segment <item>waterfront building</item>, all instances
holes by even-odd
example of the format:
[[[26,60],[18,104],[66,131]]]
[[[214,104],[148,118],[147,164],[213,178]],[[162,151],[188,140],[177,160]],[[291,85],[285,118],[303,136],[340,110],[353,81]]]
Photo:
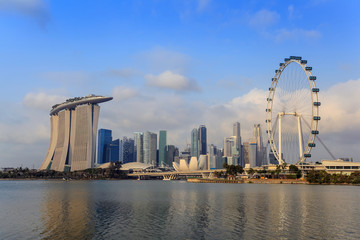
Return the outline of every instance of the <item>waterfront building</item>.
[[[241,155],[241,139],[240,128],[240,124],[239,122],[235,122],[234,124],[233,122],[233,136],[237,137],[236,138],[236,142],[235,145],[236,146],[236,150],[238,153],[238,155]]]
[[[165,162],[164,160],[165,166],[170,167],[172,166],[172,162],[174,162],[175,157],[179,155],[178,153],[178,149],[173,145],[166,145],[165,150]]]
[[[169,166],[169,163],[166,158],[166,154],[167,136],[167,131],[163,130],[160,130],[159,133],[159,166],[162,167],[166,165]]]
[[[236,136],[232,136],[230,137],[226,137],[224,140],[224,156],[227,157],[231,157],[235,155],[238,155],[238,152],[236,150],[236,143],[237,141]]]
[[[257,145],[256,154],[256,166],[261,166],[266,164],[266,149],[263,145],[261,128],[260,124],[254,124],[254,139]]]
[[[249,164],[249,142],[244,142],[243,145],[243,161],[245,165],[248,164]]]
[[[97,163],[100,164],[106,163],[106,155],[105,157],[106,152],[105,149],[106,145],[112,142],[112,131],[107,129],[99,129],[98,132],[98,148],[97,159]]]
[[[112,162],[114,163],[120,160],[119,158],[120,156],[119,150],[120,148],[120,140],[118,139],[116,139],[105,145],[105,153],[104,158],[105,162],[103,163]]]
[[[144,163],[149,164],[156,166],[157,166],[157,134],[148,131],[144,133],[143,140],[143,145],[144,159]]]
[[[191,150],[190,146],[187,146],[180,154],[179,159],[184,159],[188,162],[190,161],[191,155]]]
[[[227,163],[227,157],[222,156],[221,159],[220,157],[218,162],[217,160],[217,167],[215,168],[219,169],[223,169],[224,162],[225,163]]]
[[[141,132],[135,132],[134,135],[134,153],[135,161],[143,163],[144,162],[143,145],[143,133]]]
[[[191,133],[191,157],[198,157],[199,153],[199,144],[198,129],[194,128]]]
[[[269,157],[269,163],[271,164],[278,165],[278,161],[275,156],[272,150],[270,148]]]
[[[122,147],[122,151],[120,153],[120,160],[123,164],[124,163],[134,162],[134,141],[133,139],[125,137],[124,136],[121,142]]]
[[[257,166],[257,144],[255,140],[253,140],[249,142],[248,154],[248,158],[251,169],[252,168]]]
[[[207,153],[207,130],[205,126],[206,125],[200,125],[198,131],[199,148],[199,152],[198,156],[201,155],[206,155]]]
[[[50,112],[51,133],[48,151],[40,169],[41,170],[49,169],[59,171],[70,171],[83,170],[89,168],[93,168],[95,163],[96,142],[98,121],[100,108],[97,103],[109,101],[113,98],[109,97],[91,95],[84,97],[79,97],[68,99],[63,103],[54,105]]]
[[[216,165],[218,156],[217,155],[217,147],[215,145],[211,144],[209,147],[209,168],[210,170],[218,168],[217,167]]]

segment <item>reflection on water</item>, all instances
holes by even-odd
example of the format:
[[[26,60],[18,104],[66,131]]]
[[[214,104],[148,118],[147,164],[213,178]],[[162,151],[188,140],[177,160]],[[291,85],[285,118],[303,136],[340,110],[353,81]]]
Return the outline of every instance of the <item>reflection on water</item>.
[[[71,182],[53,181],[0,181],[0,229],[0,239],[151,239],[256,239],[357,239],[360,235],[358,224],[360,219],[360,188],[353,186],[273,185],[241,184],[199,184],[174,181],[77,181]]]

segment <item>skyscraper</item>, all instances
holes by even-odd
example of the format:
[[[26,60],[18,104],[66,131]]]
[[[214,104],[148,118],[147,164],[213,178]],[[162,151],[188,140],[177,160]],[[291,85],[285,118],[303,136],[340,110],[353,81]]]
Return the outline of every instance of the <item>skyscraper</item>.
[[[97,128],[100,108],[97,104],[103,102],[109,101],[113,97],[106,97],[91,95],[84,97],[79,97],[68,99],[63,103],[54,105],[50,112],[51,132],[49,148],[45,158],[39,170],[49,169],[59,171],[69,171],[81,170],[94,167],[95,160]]]
[[[209,147],[209,169],[216,169],[217,167],[217,147],[215,145],[211,144]]]
[[[235,122],[234,124],[233,122],[233,136],[237,137],[236,138],[236,144],[235,142],[236,149],[238,153],[239,156],[241,156],[241,141],[240,128],[240,124],[239,122]]]
[[[264,149],[262,139],[262,135],[261,128],[260,124],[254,124],[254,141],[255,141],[257,146],[256,151],[256,166],[260,166],[264,164],[265,163],[265,159],[266,149]]]
[[[205,125],[200,125],[199,128],[199,132],[198,136],[199,140],[199,155],[206,155],[207,153],[207,133]]]
[[[166,154],[167,136],[167,132],[164,130],[160,130],[159,133],[159,166],[163,167],[164,166],[169,166],[168,164],[169,164],[166,160]],[[171,166],[173,165],[169,165]]]
[[[257,165],[257,144],[254,140],[249,142],[249,147],[248,151],[249,150],[248,154],[250,167],[253,168],[251,167],[256,167]]]
[[[224,140],[224,157],[232,157],[234,154],[234,149],[236,152],[236,142],[237,140],[235,136],[231,136],[233,137],[226,137]]]
[[[100,164],[106,163],[105,156],[106,155],[105,146],[110,143],[111,143],[112,139],[112,131],[107,129],[99,129],[98,132],[98,148],[97,159],[97,163]]]
[[[144,163],[149,164],[156,166],[157,166],[157,134],[150,132],[145,132],[144,135],[143,140],[144,138],[143,145],[144,159]]]
[[[124,163],[133,162],[134,160],[134,140],[130,138],[124,137],[123,138],[121,142],[122,147],[122,151],[120,153],[121,157],[120,157],[122,162]]]
[[[140,162],[143,163],[144,161],[143,144],[143,133],[141,132],[135,132],[134,135],[134,154],[136,157],[136,162]]]
[[[173,166],[172,163],[174,161],[174,157],[175,157],[177,153],[178,155],[177,148],[173,145],[166,145],[165,150],[166,148],[165,153],[165,157],[166,155],[165,160],[166,166],[171,167]]]
[[[194,128],[191,133],[191,157],[198,157],[199,155],[199,146],[198,129]]]
[[[105,152],[104,156],[105,162],[111,162],[115,163],[115,162],[119,161],[120,154],[119,153],[120,141],[121,140],[117,139],[110,142],[105,145]]]

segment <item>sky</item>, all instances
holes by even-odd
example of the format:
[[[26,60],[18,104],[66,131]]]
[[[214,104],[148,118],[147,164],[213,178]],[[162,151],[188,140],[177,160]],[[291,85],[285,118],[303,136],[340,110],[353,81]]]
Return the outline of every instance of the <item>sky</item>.
[[[222,149],[224,137],[232,135],[232,122],[240,121],[243,142],[252,137],[252,125],[259,122],[265,132],[265,116],[266,100],[274,71],[285,58],[294,55],[303,57],[313,69],[312,73],[317,76],[317,85],[320,89],[319,97],[321,101],[319,131],[322,140],[336,157],[353,157],[355,161],[360,161],[360,101],[358,95],[360,91],[360,2],[355,0],[260,1],[170,0],[59,1],[51,0],[0,0],[0,79],[1,83],[0,108],[0,167],[40,167],[49,146],[50,130],[49,112],[52,105],[62,102],[71,97],[93,94],[114,97],[113,101],[101,104],[99,128],[113,129],[113,138],[132,137],[134,131],[157,131],[164,129],[168,131],[168,144],[174,144],[182,150],[190,141],[191,130],[204,123],[207,127],[209,141]],[[330,159],[329,154],[320,146],[312,150],[313,160]]]

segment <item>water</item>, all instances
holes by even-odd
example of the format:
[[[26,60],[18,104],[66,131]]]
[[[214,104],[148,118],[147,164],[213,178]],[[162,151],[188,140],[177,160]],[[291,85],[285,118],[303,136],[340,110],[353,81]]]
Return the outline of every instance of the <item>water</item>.
[[[189,183],[181,181],[124,181],[0,181],[0,239],[257,239],[360,239],[360,186],[340,186],[269,184],[223,184]]]

